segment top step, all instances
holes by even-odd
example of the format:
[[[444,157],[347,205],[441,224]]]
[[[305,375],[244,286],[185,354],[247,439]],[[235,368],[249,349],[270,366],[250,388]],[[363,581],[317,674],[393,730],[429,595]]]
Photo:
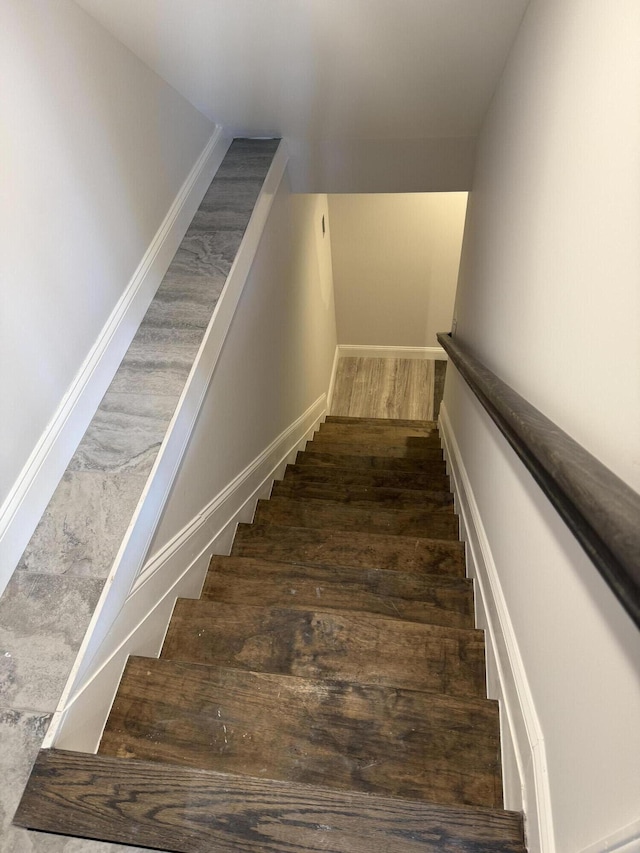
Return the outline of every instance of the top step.
[[[328,423],[359,424],[367,424],[383,426],[395,426],[418,427],[434,430],[437,429],[437,421],[405,419],[379,418],[366,418],[339,416],[333,416],[327,416],[326,421]]]

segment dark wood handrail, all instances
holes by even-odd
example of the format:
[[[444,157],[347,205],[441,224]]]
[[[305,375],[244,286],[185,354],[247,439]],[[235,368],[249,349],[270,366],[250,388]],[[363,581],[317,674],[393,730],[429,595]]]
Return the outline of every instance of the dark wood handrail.
[[[493,420],[519,456],[633,620],[640,628],[640,496],[598,460],[473,356],[449,334],[443,333],[436,336],[449,357]]]

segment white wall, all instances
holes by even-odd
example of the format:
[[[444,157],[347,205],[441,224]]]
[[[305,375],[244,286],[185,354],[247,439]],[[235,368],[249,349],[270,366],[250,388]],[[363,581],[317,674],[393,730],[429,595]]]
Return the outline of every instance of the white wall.
[[[214,125],[70,0],[4,0],[0,5],[0,135],[2,192],[0,196],[0,394],[3,416],[0,420],[0,505],[8,494],[137,267],[185,179],[211,136]]]
[[[467,219],[457,300],[457,337],[493,370],[637,490],[640,486],[640,116],[636,105],[640,83],[640,7],[635,0],[606,4],[577,0],[532,0],[483,127]],[[449,367],[444,405],[460,450],[498,574],[544,740],[557,853],[612,849],[614,839],[635,838],[629,849],[638,849],[640,834],[640,635],[559,519],[488,420],[453,368]]]
[[[392,138],[370,139],[309,139],[284,136],[291,155],[290,171],[293,189],[297,192],[314,193],[368,193],[453,192],[467,191],[471,184],[474,164],[476,141],[475,137],[451,137],[396,139]],[[377,106],[379,113],[384,115],[384,108]]]
[[[329,229],[322,238],[321,219],[328,223],[327,196],[292,195],[286,175],[274,202],[263,236],[188,448],[149,552],[151,556],[193,519],[226,486],[319,398],[328,391],[336,344],[336,337]]]
[[[450,330],[457,281],[467,196],[464,192],[454,193],[423,193],[352,195],[331,195],[328,200],[332,229],[332,251],[339,344],[422,347],[438,346],[435,333]]]

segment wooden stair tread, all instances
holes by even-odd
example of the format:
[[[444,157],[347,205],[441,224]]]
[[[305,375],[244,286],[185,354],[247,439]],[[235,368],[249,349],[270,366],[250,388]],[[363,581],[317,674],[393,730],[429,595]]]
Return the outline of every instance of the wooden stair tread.
[[[384,615],[345,610],[250,606],[199,599],[178,599],[161,653],[161,658],[324,680],[335,680],[382,685],[461,697],[483,697],[485,693],[484,641],[482,631],[406,621]]]
[[[436,421],[413,419],[375,418],[330,415],[326,417],[326,423],[338,423],[356,426],[360,424],[378,425],[379,426],[420,427],[428,429],[437,429],[438,425]]]
[[[305,452],[327,452],[337,454],[353,456],[370,456],[400,458],[430,461],[442,461],[443,453],[439,444],[434,445],[429,443],[423,444],[421,439],[417,438],[396,444],[378,443],[373,440],[360,443],[341,443],[333,440],[325,441],[319,436],[316,440],[308,442],[305,448]]]
[[[381,507],[401,509],[410,509],[415,507],[438,512],[453,512],[453,498],[449,491],[432,491],[412,489],[400,489],[370,486],[344,485],[336,483],[294,482],[290,479],[286,481],[276,481],[271,492],[272,497],[306,497],[344,503],[353,506],[365,507],[374,504]]]
[[[376,686],[345,684],[172,661],[130,657],[103,736],[100,753],[190,766],[205,769],[418,799],[447,804],[477,805],[500,808],[502,804],[499,762],[498,704],[485,700],[462,700]]]
[[[63,825],[67,833],[87,838],[184,853],[283,853],[372,853],[490,853],[525,853],[521,815],[512,812],[469,807],[445,806],[271,780],[225,774],[158,763],[56,750],[42,750],[38,755],[28,786],[15,818],[16,824],[47,832],[58,832]]]
[[[326,451],[317,449],[313,450],[307,444],[307,450],[298,452],[296,459],[296,465],[334,466],[345,469],[402,472],[446,476],[446,464],[442,458],[422,459],[411,459],[398,456],[390,456],[350,454],[333,448]]]
[[[355,568],[373,568],[412,572],[452,575],[458,577],[465,577],[464,547],[461,542],[389,535],[326,530],[315,528],[294,527],[269,524],[239,524],[231,551],[232,556],[243,556],[294,562],[299,565],[340,566]]]
[[[417,622],[473,628],[473,603],[472,582],[466,579],[434,575],[419,575],[374,569],[370,570],[304,566],[248,558],[213,556],[200,598],[210,600],[268,606],[325,607],[378,613]]]
[[[459,533],[458,517],[454,515],[414,509],[387,509],[375,507],[354,507],[311,498],[295,499],[275,496],[268,500],[258,501],[255,517],[256,522],[279,524],[285,526],[328,528],[336,530],[381,533],[436,539],[457,540]]]
[[[444,467],[439,467],[435,470],[396,470],[368,467],[363,465],[355,468],[343,467],[337,464],[327,464],[304,458],[305,454],[299,453],[298,458],[303,457],[302,462],[286,466],[283,482],[309,482],[329,484],[337,483],[344,486],[364,486],[378,488],[389,488],[408,489],[414,491],[443,491],[450,495],[449,479]],[[339,460],[344,461],[341,457],[332,457],[334,461]]]
[[[433,421],[329,417],[273,490],[270,501],[258,501],[254,525],[239,524],[230,556],[212,558],[201,598],[177,600],[159,660],[132,656],[126,666],[96,757],[53,750],[41,751],[16,819],[32,828],[185,853],[205,851],[370,853],[371,849],[394,853],[524,853],[522,817],[502,811],[498,704],[485,698],[484,635],[473,627],[472,582],[465,578],[464,556],[437,427]]]
[[[357,435],[361,433],[374,433],[380,435],[414,435],[421,436],[438,435],[438,424],[434,421],[407,421],[403,423],[399,423],[382,418],[372,418],[368,421],[362,420],[357,422],[351,421],[344,423],[329,416],[319,426],[319,431],[341,433],[348,435]]]

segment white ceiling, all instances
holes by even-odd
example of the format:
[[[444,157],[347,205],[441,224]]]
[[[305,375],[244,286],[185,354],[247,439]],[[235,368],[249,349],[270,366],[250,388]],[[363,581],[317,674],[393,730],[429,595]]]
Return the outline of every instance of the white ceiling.
[[[237,135],[279,135],[298,140],[407,140],[476,136],[528,0],[75,0],[80,5],[207,116]]]

